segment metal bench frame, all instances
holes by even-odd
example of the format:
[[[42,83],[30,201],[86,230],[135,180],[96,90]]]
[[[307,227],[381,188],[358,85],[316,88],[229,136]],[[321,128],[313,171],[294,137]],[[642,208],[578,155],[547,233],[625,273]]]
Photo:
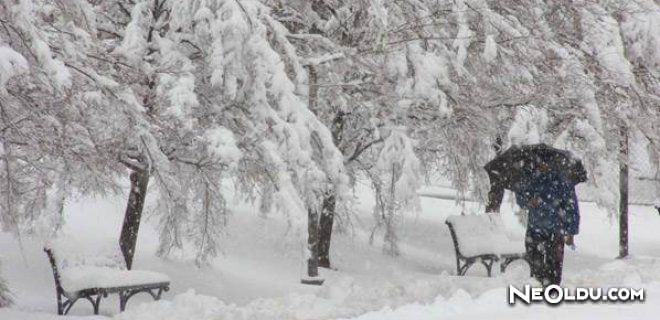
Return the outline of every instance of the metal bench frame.
[[[445,221],[450,231],[455,250],[457,270],[457,275],[461,276],[465,275],[467,271],[472,265],[478,261],[484,265],[487,271],[488,277],[492,277],[492,267],[495,262],[502,260],[500,264],[500,272],[504,273],[509,264],[516,260],[521,259],[526,261],[524,253],[518,254],[485,254],[473,256],[466,256],[461,253],[459,246],[459,241],[453,226],[449,221]]]
[[[86,289],[74,292],[68,292],[63,289],[61,285],[59,271],[51,248],[44,248],[50,262],[54,277],[56,288],[57,303],[58,315],[66,315],[77,301],[81,299],[86,299],[92,304],[95,316],[99,314],[99,310],[101,299],[116,292],[119,296],[120,304],[120,311],[124,311],[128,300],[137,293],[145,292],[152,296],[154,300],[159,300],[164,291],[169,291],[170,282],[161,282],[142,285],[101,288],[94,288]]]

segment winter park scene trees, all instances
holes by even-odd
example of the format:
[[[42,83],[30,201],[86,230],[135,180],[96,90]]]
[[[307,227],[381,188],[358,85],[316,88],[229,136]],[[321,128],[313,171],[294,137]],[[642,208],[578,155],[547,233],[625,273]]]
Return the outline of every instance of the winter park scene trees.
[[[0,0],[0,319],[309,319],[657,319],[660,315],[660,3],[656,0],[495,1],[489,0]],[[615,288],[645,289],[645,301],[515,305],[506,303],[510,287]]]

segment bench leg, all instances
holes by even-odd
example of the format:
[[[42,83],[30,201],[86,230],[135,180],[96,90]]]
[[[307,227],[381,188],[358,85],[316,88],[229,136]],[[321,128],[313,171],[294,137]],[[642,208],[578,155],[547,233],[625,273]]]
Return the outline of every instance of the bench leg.
[[[95,300],[95,303],[93,304],[94,308],[94,314],[96,315],[100,314],[99,313],[100,304],[102,296],[101,294],[98,294]]]
[[[126,306],[129,299],[136,294],[141,292],[145,292],[149,294],[155,300],[160,300],[163,291],[168,291],[170,287],[160,287],[162,288],[146,289],[136,289],[119,292],[120,307],[120,311],[125,311]]]
[[[58,292],[57,295],[57,307],[58,315],[64,315],[64,306],[62,300],[62,294]]]
[[[59,302],[63,300],[58,300],[58,315],[67,315],[74,304],[81,298],[83,298],[90,302],[93,308],[95,316],[99,314],[100,301],[105,294],[99,293],[95,297],[92,295],[77,297],[73,299],[68,299],[62,302]]]
[[[475,260],[473,259],[461,259],[464,260],[462,267],[459,259],[457,259],[457,272],[459,276],[464,276],[472,264],[474,264]]]
[[[156,295],[154,296],[154,300],[160,300],[163,290],[163,288],[159,288]]]
[[[71,300],[69,299],[68,299],[62,303],[62,311],[61,313],[57,312],[61,315],[67,315],[69,311],[78,299],[79,298],[76,298]]]
[[[100,293],[98,294],[97,294],[95,298],[92,296],[88,296],[84,297],[92,304],[94,310],[94,314],[97,315],[99,314],[100,300],[101,302],[102,294]]]
[[[131,293],[129,292],[119,292],[120,310],[121,312],[125,311],[126,305],[131,295]]]
[[[506,268],[509,264],[515,260],[515,259],[510,258],[506,258],[500,265],[500,272],[503,273],[505,272]]]
[[[458,276],[462,275],[461,272],[461,267],[460,258],[458,257],[456,257],[457,273]]]
[[[486,268],[488,277],[491,277],[492,273],[492,268],[494,261],[494,259],[490,258],[483,258],[482,257],[481,262]]]

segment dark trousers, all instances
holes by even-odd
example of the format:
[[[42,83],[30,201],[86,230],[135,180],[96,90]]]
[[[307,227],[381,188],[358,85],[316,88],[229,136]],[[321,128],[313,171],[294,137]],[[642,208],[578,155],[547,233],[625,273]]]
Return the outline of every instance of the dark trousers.
[[[547,236],[528,234],[526,238],[526,258],[530,266],[531,272],[531,276],[537,279],[543,286],[547,286],[551,284],[561,284],[564,253],[564,238],[560,234]]]

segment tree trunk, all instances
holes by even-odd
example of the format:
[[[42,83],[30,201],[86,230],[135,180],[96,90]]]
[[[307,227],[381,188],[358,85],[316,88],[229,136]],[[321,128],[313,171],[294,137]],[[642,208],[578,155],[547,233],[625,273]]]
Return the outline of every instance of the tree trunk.
[[[393,163],[392,168],[391,181],[388,187],[389,189],[389,198],[386,203],[387,204],[384,217],[383,218],[385,226],[384,242],[384,246],[383,248],[385,253],[391,256],[399,256],[400,252],[398,244],[398,237],[396,233],[396,218],[397,210],[395,201],[396,197],[396,182],[402,173],[402,165],[399,163]]]
[[[304,284],[319,285],[323,284],[323,279],[319,277],[318,270],[318,217],[318,212],[313,209],[308,209],[308,244],[307,248],[308,252],[307,267],[307,276],[300,281]]]
[[[491,181],[490,188],[488,195],[488,202],[486,206],[486,213],[499,212],[505,191],[505,190],[502,186]],[[496,157],[500,155],[503,151],[503,143],[501,135],[497,135],[496,139],[493,145],[493,149],[495,150]]]
[[[629,193],[628,184],[628,161],[629,157],[628,148],[628,133],[626,128],[622,126],[620,132],[619,169],[620,167],[619,184],[620,199],[619,204],[619,258],[627,257],[629,252],[628,219],[628,191]]]
[[[488,195],[488,202],[486,206],[486,213],[494,213],[499,212],[503,198],[505,190],[504,188],[497,184],[492,183]]]
[[[5,281],[2,277],[2,274],[0,274],[0,308],[8,307],[9,306],[13,303],[12,296],[12,295]],[[0,267],[1,269],[1,264]]]
[[[334,220],[336,199],[334,194],[328,194],[324,199],[322,205],[322,210],[319,223],[318,254],[318,267],[331,268],[330,257],[330,250],[332,233]]]
[[[336,209],[336,195],[334,189],[330,189],[323,199],[322,208],[319,225],[319,267],[331,268],[330,253],[331,240]],[[334,117],[330,128],[334,143],[337,147],[340,145],[343,138],[343,131],[346,112],[338,110]]]
[[[131,269],[136,246],[137,237],[140,223],[147,190],[147,186],[149,181],[149,174],[148,170],[131,171],[130,177],[131,187],[120,237],[120,247],[125,260],[127,269]]]
[[[319,214],[317,210],[309,208],[308,211],[308,245],[307,268],[307,277],[300,281],[304,284],[322,285],[323,281],[318,275],[319,253]],[[316,116],[317,114],[318,86],[317,81],[318,76],[314,65],[307,65],[309,86],[308,95],[308,107]]]

